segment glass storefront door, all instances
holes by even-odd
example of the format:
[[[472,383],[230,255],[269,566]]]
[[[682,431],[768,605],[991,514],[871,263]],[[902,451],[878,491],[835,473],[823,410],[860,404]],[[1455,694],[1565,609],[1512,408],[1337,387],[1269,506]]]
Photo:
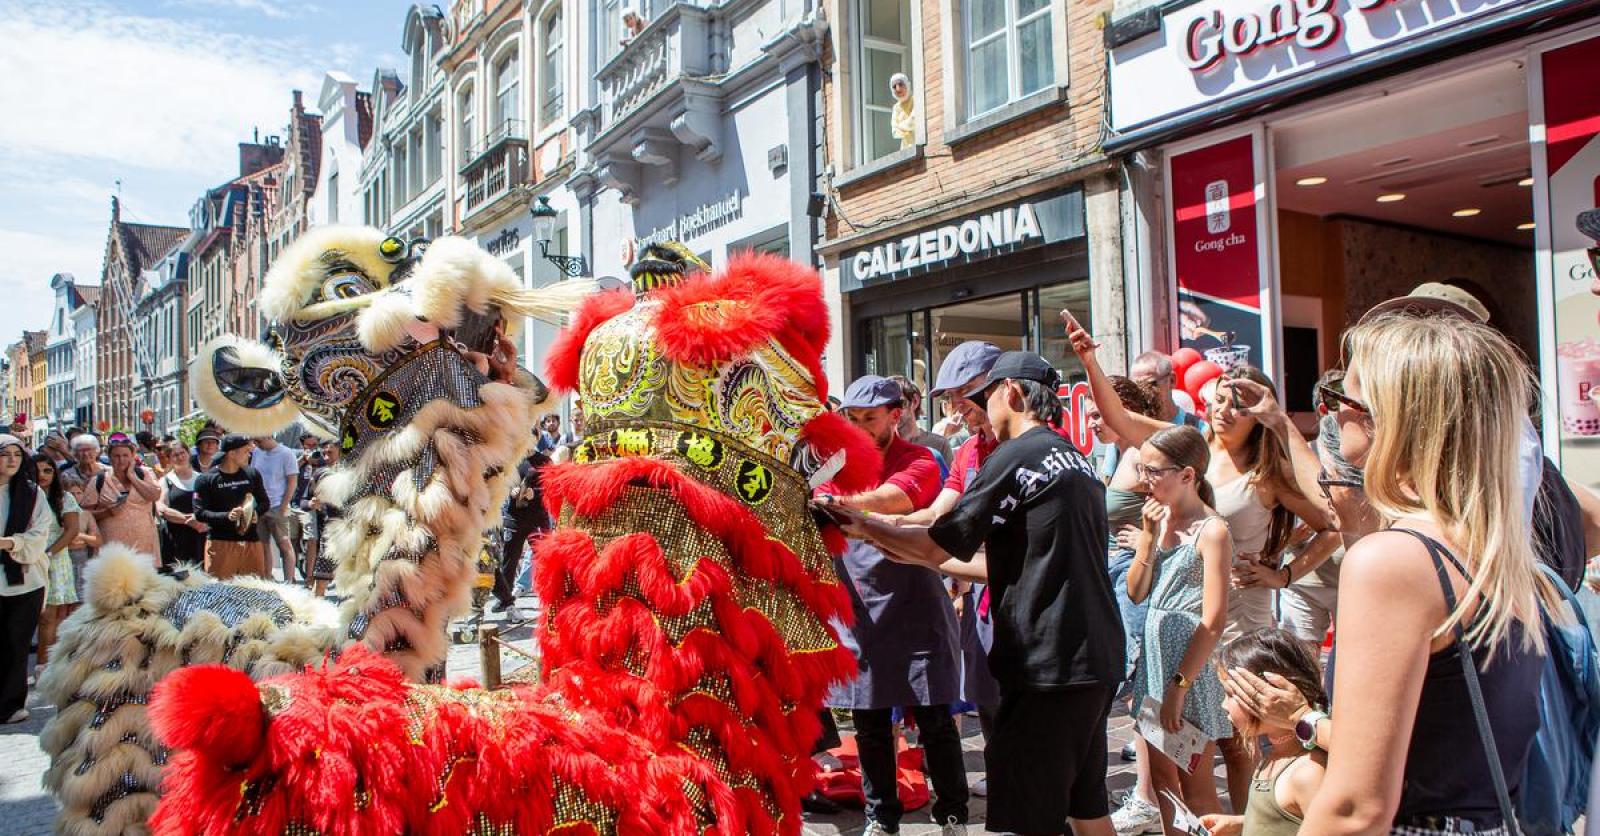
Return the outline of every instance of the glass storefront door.
[[[1029,350],[1041,354],[1059,370],[1064,380],[1082,379],[1082,368],[1066,341],[1059,314],[1066,309],[1091,329],[1088,281],[1076,281],[940,306],[871,317],[861,321],[862,349],[861,374],[904,375],[927,392],[947,354],[961,343],[971,340],[989,341],[1003,350]],[[936,414],[931,401],[924,404],[923,416]]]

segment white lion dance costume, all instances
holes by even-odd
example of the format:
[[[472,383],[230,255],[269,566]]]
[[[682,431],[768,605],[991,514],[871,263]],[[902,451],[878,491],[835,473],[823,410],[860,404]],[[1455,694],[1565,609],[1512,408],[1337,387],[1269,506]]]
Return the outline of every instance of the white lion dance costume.
[[[528,291],[505,264],[462,238],[407,243],[367,228],[329,227],[311,231],[281,255],[268,275],[258,306],[273,324],[266,345],[225,337],[201,350],[190,374],[202,408],[230,430],[256,435],[276,433],[298,419],[341,444],[346,457],[319,485],[319,498],[344,512],[329,524],[325,541],[345,603],[338,609],[301,589],[257,579],[215,580],[192,568],[170,576],[156,573],[151,557],[108,546],[87,570],[85,605],[67,621],[39,685],[60,711],[45,727],[40,743],[53,760],[43,782],[62,804],[57,832],[81,835],[147,833],[168,753],[152,732],[145,712],[153,686],[180,667],[221,663],[257,679],[297,671],[355,643],[379,652],[413,680],[427,679],[445,660],[447,620],[466,608],[483,530],[498,516],[513,464],[526,454],[543,385],[495,350],[524,315],[552,318],[574,308],[591,286],[579,281]]]

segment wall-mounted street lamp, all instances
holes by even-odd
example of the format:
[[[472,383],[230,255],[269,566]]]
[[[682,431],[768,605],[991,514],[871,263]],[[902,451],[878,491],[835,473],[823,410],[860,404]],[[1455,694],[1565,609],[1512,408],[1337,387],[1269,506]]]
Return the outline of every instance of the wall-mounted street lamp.
[[[558,267],[565,276],[572,277],[587,276],[589,269],[586,259],[581,256],[570,256],[558,253],[553,255],[548,252],[549,243],[553,240],[558,213],[550,204],[546,195],[538,195],[530,208],[534,238],[538,241],[543,257]]]

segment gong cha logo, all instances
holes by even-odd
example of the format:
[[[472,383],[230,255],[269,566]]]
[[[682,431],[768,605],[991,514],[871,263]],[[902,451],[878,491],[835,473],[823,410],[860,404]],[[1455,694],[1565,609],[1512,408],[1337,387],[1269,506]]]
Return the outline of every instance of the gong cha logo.
[[[1292,40],[1303,49],[1319,49],[1337,41],[1343,33],[1343,22],[1335,10],[1336,0],[1278,0],[1253,11],[1225,13],[1219,8],[1190,21],[1178,46],[1182,62],[1195,73],[1204,72],[1218,65],[1229,55],[1241,57],[1259,49]],[[1370,13],[1396,0],[1348,0],[1352,9]]]

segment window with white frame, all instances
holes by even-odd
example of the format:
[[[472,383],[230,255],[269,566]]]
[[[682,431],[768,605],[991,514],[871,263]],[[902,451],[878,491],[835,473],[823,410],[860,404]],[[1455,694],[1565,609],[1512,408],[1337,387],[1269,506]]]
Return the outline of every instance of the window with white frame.
[[[1054,64],[1051,0],[970,0],[963,3],[967,118],[977,117],[1043,89],[1054,83]]]
[[[415,95],[420,97],[427,88],[429,51],[427,47],[427,35],[420,31],[412,44],[412,71],[410,81],[410,89]]]
[[[329,175],[328,184],[327,207],[328,223],[339,223],[338,172]]]
[[[559,3],[553,5],[540,22],[540,69],[538,114],[541,128],[554,124],[562,118],[564,102],[564,86],[563,69],[564,41],[562,8]]]
[[[441,173],[440,163],[443,155],[442,118],[439,109],[435,108],[425,118],[423,138],[425,161],[424,181],[430,186],[439,180]]]
[[[459,166],[464,166],[473,158],[477,141],[475,116],[476,104],[474,87],[467,85],[457,95],[458,130]]]
[[[910,0],[858,0],[855,27],[859,35],[857,39],[854,100],[856,104],[856,164],[866,164],[900,150],[901,142],[891,130],[893,108],[896,101],[890,89],[890,80],[897,73],[910,74]],[[912,96],[917,88],[913,82]]]
[[[494,71],[496,90],[494,106],[494,129],[491,135],[498,137],[520,135],[520,67],[519,52],[514,48],[505,53],[495,62]]]

